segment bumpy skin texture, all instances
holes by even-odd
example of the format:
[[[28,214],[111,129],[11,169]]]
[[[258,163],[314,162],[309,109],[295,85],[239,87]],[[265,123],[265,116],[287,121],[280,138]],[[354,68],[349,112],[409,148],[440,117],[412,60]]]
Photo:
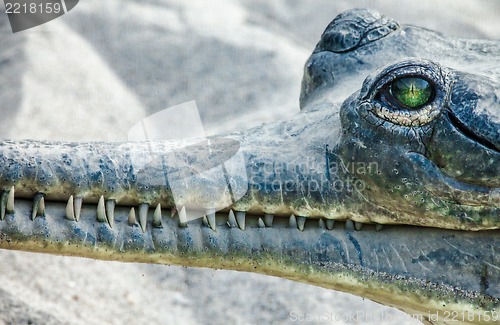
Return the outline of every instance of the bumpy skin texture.
[[[500,165],[500,115],[498,95],[500,73],[499,42],[447,39],[440,34],[410,26],[396,28],[397,23],[369,11],[351,12],[340,15],[328,26],[316,48],[306,64],[302,88],[301,101],[302,110],[327,109],[337,102],[339,94],[356,92],[343,103],[341,111],[342,135],[333,152],[333,156],[340,157],[344,164],[368,166],[373,161],[377,167],[376,172],[353,168],[350,175],[363,181],[368,186],[362,195],[364,200],[361,214],[368,216],[373,209],[391,210],[375,213],[392,215],[388,219],[411,224],[463,229],[498,228],[500,199],[499,185]],[[381,99],[381,93],[393,80],[405,76],[424,78],[434,84],[434,99],[427,105],[417,110],[395,107]],[[385,36],[369,43],[365,40],[373,35]],[[362,26],[363,32],[351,32],[354,26]],[[362,83],[360,91],[350,88]],[[382,222],[381,217],[374,216],[372,220]]]
[[[0,185],[4,190],[1,198],[0,247],[110,259],[227,268],[265,273],[354,293],[410,312],[461,311],[475,314],[472,321],[480,323],[487,314],[499,309],[500,260],[496,250],[500,245],[498,234],[500,226],[500,139],[499,80],[500,46],[498,42],[450,40],[439,34],[414,27],[401,27],[395,22],[373,11],[355,10],[340,14],[327,28],[305,67],[301,98],[302,113],[293,118],[227,136],[228,142],[212,139],[214,145],[208,154],[203,146],[191,145],[189,150],[175,142],[139,143],[91,143],[1,142],[0,147]],[[411,109],[390,98],[393,81],[408,77],[425,79],[432,87],[432,95],[425,105]],[[227,151],[243,153],[247,179],[234,176],[228,167],[216,180],[196,171],[205,171],[227,160]],[[199,218],[186,223],[197,212],[173,211],[148,212],[149,206],[174,207],[184,206],[207,209],[204,223]],[[221,182],[231,186],[232,195],[245,188],[242,198],[226,202],[227,196],[218,195]],[[395,225],[379,233],[370,225],[358,233],[360,224],[351,221]],[[172,174],[179,182],[174,186],[183,193],[180,200],[174,200],[171,191]],[[345,229],[332,229],[332,220],[347,220]],[[227,206],[232,210],[223,214],[213,213],[213,206]],[[75,217],[77,197],[85,202],[80,215]],[[131,207],[138,207],[138,220],[129,212]]]

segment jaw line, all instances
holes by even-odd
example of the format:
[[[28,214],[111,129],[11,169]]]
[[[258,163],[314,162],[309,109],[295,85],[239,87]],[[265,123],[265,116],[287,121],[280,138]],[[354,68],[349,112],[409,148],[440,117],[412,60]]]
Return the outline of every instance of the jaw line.
[[[425,182],[425,188],[434,195],[462,206],[485,206],[494,208],[500,206],[500,188],[491,188],[463,182],[449,176],[430,160],[422,154],[414,152],[410,152],[408,156],[422,171],[426,169],[424,179],[433,179],[433,186],[426,186],[430,182]]]
[[[105,222],[95,222],[95,205],[85,206],[79,222],[63,220],[65,204],[61,202],[47,202],[47,214],[32,221],[29,217],[32,206],[31,200],[17,200],[14,213],[0,223],[0,247],[5,248],[101,259],[230,269],[268,274],[323,287],[348,292],[399,308],[411,314],[433,311],[458,310],[497,310],[499,305],[497,288],[477,288],[478,272],[486,263],[493,266],[487,273],[488,279],[494,283],[498,277],[494,251],[483,247],[497,247],[499,230],[480,233],[431,228],[425,229],[409,226],[392,226],[382,230],[386,233],[382,236],[372,227],[357,231],[336,227],[330,230],[307,224],[303,232],[288,225],[273,227],[262,227],[250,225],[245,231],[222,223],[225,219],[218,223],[217,232],[196,219],[191,221],[188,226],[180,227],[178,215],[162,217],[162,228],[155,226],[150,217],[144,232],[136,225],[132,226],[127,222],[128,207],[117,207],[116,216],[117,221],[112,228]],[[449,270],[449,264],[438,263],[442,255],[474,258],[474,263],[458,263],[459,273],[443,282],[439,275]],[[386,254],[387,245],[393,249],[404,247],[394,260]],[[424,267],[430,267],[434,272],[426,275]]]
[[[465,124],[450,110],[448,110],[447,114],[450,121],[454,128],[460,133],[472,141],[483,146],[488,149],[496,153],[500,153],[500,149],[493,143],[470,130],[470,128]]]

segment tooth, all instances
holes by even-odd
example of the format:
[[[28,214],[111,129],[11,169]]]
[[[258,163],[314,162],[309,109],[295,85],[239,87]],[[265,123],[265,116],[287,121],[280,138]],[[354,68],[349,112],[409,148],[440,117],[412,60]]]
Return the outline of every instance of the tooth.
[[[265,228],[266,226],[263,220],[261,219],[263,218],[259,218],[258,221],[258,227],[261,228]]]
[[[354,224],[352,220],[348,219],[347,218],[345,225],[345,229],[348,230],[354,230]]]
[[[106,214],[108,221],[108,223],[110,226],[112,228],[114,224],[114,212],[116,203],[115,200],[111,199],[110,200],[106,200],[105,205],[106,210]]]
[[[209,227],[214,231],[216,231],[216,224],[215,209],[211,208],[206,210],[206,215]]]
[[[128,218],[128,224],[133,226],[137,224],[136,213],[135,214],[135,209],[133,206],[130,210]]]
[[[237,211],[236,214],[236,219],[238,226],[241,230],[245,230],[245,224],[246,214],[245,212]]]
[[[15,195],[14,186],[12,186],[9,192],[7,200],[6,211],[7,214],[13,214],[15,210],[14,211],[14,207]]]
[[[170,216],[173,218],[177,212],[176,208],[174,207],[172,207],[170,211]]]
[[[324,229],[326,229],[326,227],[325,223],[321,217],[318,222],[318,224],[319,228]]]
[[[9,192],[7,191],[3,191],[0,198],[0,220],[4,220],[5,218],[6,212],[6,208]]]
[[[292,214],[289,218],[289,227],[292,228],[297,228],[297,222],[296,218],[294,214]]]
[[[80,218],[82,205],[83,199],[83,198],[78,196],[74,198],[74,212],[77,223],[78,222]]]
[[[203,215],[202,218],[202,222],[203,226],[208,227],[209,227],[209,223],[206,215]]]
[[[146,229],[147,217],[148,212],[149,208],[149,204],[145,203],[141,203],[138,208],[139,216],[139,223],[143,232],[145,232]]]
[[[32,211],[31,220],[35,220],[35,219],[38,215],[43,216],[45,215],[45,211],[44,194],[42,193],[37,193],[34,198]]]
[[[266,227],[272,227],[274,216],[275,215],[269,214],[265,214],[264,217],[264,223]]]
[[[106,214],[105,209],[104,196],[103,198],[102,194],[98,202],[97,209],[97,221],[100,222],[107,222]]]
[[[328,230],[332,230],[334,227],[335,220],[331,219],[327,219],[326,222],[326,227]]]
[[[39,197],[38,199],[37,196],[35,196],[32,209],[31,220],[34,220],[36,217],[38,210]]]
[[[359,222],[354,222],[354,227],[356,231],[358,231],[362,229],[363,223]]]
[[[228,214],[228,218],[227,225],[231,228],[233,228],[238,227],[233,210],[230,210]]]
[[[185,207],[182,207],[180,211],[178,211],[179,219],[179,227],[184,228],[188,227],[187,222],[187,215]]]
[[[153,224],[152,222],[153,227],[158,228],[163,228],[162,223],[162,219],[161,206],[159,202],[153,214]]]
[[[303,231],[304,229],[306,218],[304,217],[299,216],[298,218],[297,216],[297,226],[300,231]]]
[[[45,216],[45,210],[46,212],[45,205],[44,197],[42,196],[39,203],[38,208],[38,214],[42,216]]]
[[[383,227],[383,225],[381,224],[376,224],[375,227],[376,231],[380,231]]]
[[[66,207],[66,219],[72,221],[76,221],[74,209],[74,199],[72,195],[71,195],[68,200]]]

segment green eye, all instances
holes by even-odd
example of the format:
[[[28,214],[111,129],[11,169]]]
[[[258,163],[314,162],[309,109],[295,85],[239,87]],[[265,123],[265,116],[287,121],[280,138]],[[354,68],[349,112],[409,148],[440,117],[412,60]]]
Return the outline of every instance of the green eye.
[[[432,98],[433,93],[433,89],[430,83],[426,80],[421,78],[411,77],[407,77],[396,79],[390,86],[390,93],[394,99],[395,99],[404,106],[413,109],[418,108],[428,103]]]

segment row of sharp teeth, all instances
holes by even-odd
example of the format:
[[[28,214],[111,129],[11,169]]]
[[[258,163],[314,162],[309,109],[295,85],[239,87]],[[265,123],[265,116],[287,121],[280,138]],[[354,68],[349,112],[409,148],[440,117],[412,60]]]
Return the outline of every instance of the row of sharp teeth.
[[[108,223],[112,229],[114,225],[114,214],[116,203],[115,199],[106,200],[101,196],[97,205],[96,218],[98,222]],[[147,216],[150,206],[146,202],[138,205],[138,218],[137,220],[135,207],[131,207],[127,221],[129,225],[135,225],[139,224],[143,232],[146,230]],[[14,214],[14,207],[15,191],[13,185],[10,190],[3,191],[0,197],[0,220],[4,220],[7,214]],[[83,200],[83,198],[70,196],[66,204],[65,215],[67,220],[78,222],[80,218]],[[238,228],[245,231],[246,223],[246,212],[229,210],[226,224],[231,228]],[[43,193],[38,193],[34,196],[31,220],[35,220],[36,216],[45,216],[45,197]],[[214,209],[207,209],[205,215],[203,215],[203,224],[216,231],[216,217]],[[291,214],[288,221],[288,226],[303,231],[307,217],[296,216]],[[257,225],[260,228],[273,227],[274,214],[264,214],[264,216],[258,218]],[[182,207],[179,211],[172,209],[171,216],[177,213],[179,220],[179,227],[187,227],[188,223],[186,208]],[[154,210],[152,226],[156,228],[162,228],[162,209],[159,203]],[[319,228],[332,230],[334,227],[335,220],[319,218],[318,223]],[[363,223],[354,221],[348,219],[346,222],[346,229],[361,230]],[[376,224],[376,231],[382,230],[382,225]]]

